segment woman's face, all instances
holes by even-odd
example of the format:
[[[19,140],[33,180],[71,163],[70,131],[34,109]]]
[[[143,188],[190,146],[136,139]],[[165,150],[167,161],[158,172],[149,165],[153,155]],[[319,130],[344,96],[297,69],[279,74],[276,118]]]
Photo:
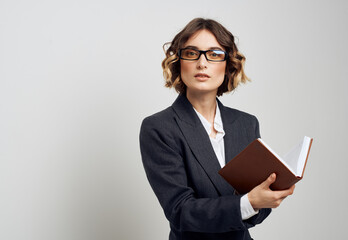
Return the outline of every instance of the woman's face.
[[[200,58],[194,61],[186,60],[181,59],[181,77],[183,81],[187,87],[187,92],[196,94],[202,93],[215,92],[215,96],[219,86],[223,83],[225,74],[226,61],[220,62],[213,62],[209,61],[205,58],[204,54],[201,54]],[[225,50],[217,41],[214,35],[210,31],[206,30],[200,30],[190,37],[185,44],[183,48],[190,47],[200,50],[208,50],[215,49]]]

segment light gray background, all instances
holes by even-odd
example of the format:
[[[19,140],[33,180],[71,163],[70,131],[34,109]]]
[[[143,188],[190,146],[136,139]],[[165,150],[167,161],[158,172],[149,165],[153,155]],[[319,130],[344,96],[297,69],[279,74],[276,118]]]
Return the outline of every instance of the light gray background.
[[[253,82],[242,86],[234,93],[221,97],[223,104],[257,115],[264,140],[282,155],[305,134],[315,139],[303,181],[297,184],[295,194],[284,201],[263,224],[251,230],[255,239],[342,239],[346,236],[347,192],[347,165],[346,142],[348,115],[347,79],[348,5],[346,1],[231,1],[134,1],[43,1],[38,0],[24,1],[1,0],[0,5],[0,239],[13,240],[100,240],[167,239],[169,228],[163,213],[147,181],[141,162],[138,139],[140,125],[143,118],[170,105],[176,97],[174,90],[165,89],[160,65],[163,58],[162,44],[168,41],[194,17],[206,17],[218,20],[238,38],[238,46],[247,59],[246,72]]]

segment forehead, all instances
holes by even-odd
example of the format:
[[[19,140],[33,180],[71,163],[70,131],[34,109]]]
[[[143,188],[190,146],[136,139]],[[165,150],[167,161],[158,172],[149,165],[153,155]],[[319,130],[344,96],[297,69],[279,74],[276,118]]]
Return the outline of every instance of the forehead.
[[[213,48],[219,48],[223,49],[223,48],[218,42],[216,38],[209,30],[204,29],[198,31],[189,38],[184,45],[184,47],[190,46],[194,46],[201,50],[205,50]]]

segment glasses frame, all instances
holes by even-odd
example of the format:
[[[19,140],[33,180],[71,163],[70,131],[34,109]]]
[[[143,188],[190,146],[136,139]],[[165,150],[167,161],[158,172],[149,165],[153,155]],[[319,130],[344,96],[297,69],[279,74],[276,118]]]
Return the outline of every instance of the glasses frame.
[[[226,61],[228,56],[227,52],[224,51],[219,49],[213,49],[204,51],[187,47],[189,48],[185,48],[179,49],[178,54],[179,58],[185,60],[191,61],[195,61],[199,59],[203,53],[207,61],[214,62],[222,62]],[[207,55],[206,54],[207,52],[211,52],[209,51],[220,51],[224,53],[225,55],[224,59],[222,60],[212,60],[208,59]],[[193,50],[199,52],[199,54],[197,58],[193,59],[189,59],[182,57],[182,51],[188,49]]]

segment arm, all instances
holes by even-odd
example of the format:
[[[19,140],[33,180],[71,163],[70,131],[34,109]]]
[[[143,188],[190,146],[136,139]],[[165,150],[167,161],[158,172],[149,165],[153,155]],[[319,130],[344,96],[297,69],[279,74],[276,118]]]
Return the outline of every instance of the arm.
[[[189,185],[188,178],[182,153],[180,149],[165,129],[163,125],[151,118],[148,118],[143,121],[140,134],[140,144],[143,163],[149,181],[162,207],[167,218],[175,227],[181,231],[206,232],[226,232],[236,230],[244,230],[252,225],[246,224],[242,219],[240,209],[240,196],[234,195],[211,198],[196,198],[194,190]],[[262,221],[270,212],[259,213],[259,217],[256,222]]]

